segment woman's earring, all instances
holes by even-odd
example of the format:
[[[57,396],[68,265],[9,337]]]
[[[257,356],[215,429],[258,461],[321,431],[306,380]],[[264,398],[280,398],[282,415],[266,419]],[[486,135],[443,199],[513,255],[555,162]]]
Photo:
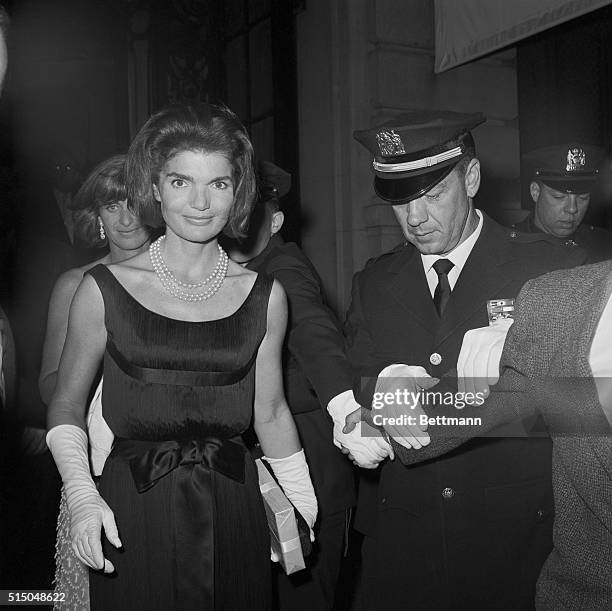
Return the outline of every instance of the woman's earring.
[[[105,232],[103,223],[101,218],[98,218],[99,228],[99,235],[101,240],[105,240],[106,238],[106,234]]]

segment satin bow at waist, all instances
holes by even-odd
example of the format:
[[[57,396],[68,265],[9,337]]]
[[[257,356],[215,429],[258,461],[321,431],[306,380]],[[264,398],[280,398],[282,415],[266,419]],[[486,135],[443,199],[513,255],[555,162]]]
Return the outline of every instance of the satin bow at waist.
[[[175,555],[175,592],[176,608],[193,609],[214,609],[214,565],[214,472],[219,473],[242,485],[245,481],[246,451],[241,438],[224,439],[208,437],[200,440],[158,442],[117,439],[110,459],[128,462],[138,492],[144,494],[168,475],[176,471],[171,490],[175,514],[173,523],[177,553]]]
[[[134,481],[139,492],[144,492],[154,486],[159,480],[179,467],[196,466],[218,472],[240,483],[244,483],[245,461],[245,448],[240,438],[222,439],[215,437],[209,437],[199,440],[154,442],[123,439],[117,439],[112,454],[128,461]]]

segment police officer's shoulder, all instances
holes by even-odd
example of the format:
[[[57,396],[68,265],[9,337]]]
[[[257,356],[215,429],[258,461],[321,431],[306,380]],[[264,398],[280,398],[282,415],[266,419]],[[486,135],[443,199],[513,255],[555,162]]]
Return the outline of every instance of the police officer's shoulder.
[[[601,261],[612,258],[612,232],[604,228],[590,225],[581,225],[576,233],[576,237],[579,244],[585,248],[589,253],[589,262]]]
[[[300,247],[295,242],[284,242],[273,244],[261,265],[268,273],[273,274],[284,271],[288,271],[314,280],[315,282],[320,283],[319,275],[314,265]]]
[[[612,231],[608,230],[604,228],[591,225],[581,225],[581,229],[585,231],[586,235],[591,235],[607,240],[612,240]]]
[[[552,246],[560,249],[561,244],[558,238],[545,233],[534,233],[521,231],[514,226],[506,229],[506,237],[511,244],[522,245],[532,245],[535,249]]]
[[[554,244],[556,243],[555,239],[544,233],[535,233],[522,231],[518,228],[519,223],[516,223],[509,228],[505,228],[507,238],[511,243],[522,244],[531,244],[543,242]]]
[[[562,267],[572,266],[584,264],[587,259],[587,252],[575,242],[571,240],[562,242],[557,238],[548,234],[542,233],[532,233],[522,232],[512,228],[507,228],[507,238],[509,242],[517,247],[515,252],[527,258],[536,257],[540,258],[542,262],[549,261],[553,264],[552,267],[556,267],[560,262]]]
[[[294,259],[302,261],[306,258],[306,256],[302,249],[294,242],[282,242],[280,243],[275,243],[273,247],[272,251],[276,257],[283,257],[287,259]]]
[[[359,285],[365,282],[367,284],[384,282],[385,273],[391,269],[396,265],[400,265],[406,254],[414,249],[414,246],[406,242],[402,242],[390,250],[367,260],[363,268],[355,272],[353,279],[353,284]]]
[[[365,262],[364,270],[374,267],[385,266],[389,264],[405,253],[407,249],[415,248],[411,244],[406,241],[402,241],[390,250],[369,259]]]

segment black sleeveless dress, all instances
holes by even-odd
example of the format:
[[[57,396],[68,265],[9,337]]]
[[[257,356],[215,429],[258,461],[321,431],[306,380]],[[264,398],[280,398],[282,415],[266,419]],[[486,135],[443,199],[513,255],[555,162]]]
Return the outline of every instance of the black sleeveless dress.
[[[269,536],[254,463],[244,446],[240,435],[249,427],[253,414],[255,356],[266,331],[267,307],[273,279],[259,274],[247,299],[234,314],[216,321],[188,322],[168,318],[146,309],[123,288],[106,266],[99,265],[90,270],[103,295],[108,340],[104,359],[103,414],[116,439],[102,473],[99,490],[115,516],[124,550],[118,551],[104,539],[105,556],[115,565],[116,573],[110,577],[90,570],[91,609],[95,610],[128,609],[132,611],[172,610],[266,610],[270,608],[270,575]]]

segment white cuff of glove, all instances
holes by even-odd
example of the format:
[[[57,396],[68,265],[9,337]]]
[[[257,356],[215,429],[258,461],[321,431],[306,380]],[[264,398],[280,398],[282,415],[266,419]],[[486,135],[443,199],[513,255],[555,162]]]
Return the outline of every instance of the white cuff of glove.
[[[91,475],[88,456],[88,437],[84,430],[75,425],[64,424],[53,427],[46,435],[46,441],[56,463],[66,490],[67,500],[70,506],[70,491],[80,488],[98,494]]]
[[[400,378],[404,377],[419,378],[430,377],[426,370],[421,366],[411,366],[404,364],[393,364],[386,367],[380,372],[378,377],[395,377]]]
[[[344,426],[345,420],[347,415],[353,412],[361,407],[359,403],[355,400],[354,395],[352,390],[347,390],[331,399],[327,406],[327,410],[333,420],[340,423]]]
[[[334,422],[333,443],[339,448],[344,447],[348,449],[359,466],[366,468],[374,468],[385,458],[390,455],[390,446],[384,437],[365,425],[365,427],[371,435],[363,435],[363,423],[359,422],[353,431],[347,434],[343,433],[347,415],[361,408],[360,404],[355,400],[352,390],[348,390],[333,398],[326,407]]]
[[[317,501],[309,474],[309,469],[305,457],[304,450],[299,451],[287,457],[278,459],[262,457],[267,461],[285,494],[306,521],[312,529],[317,518],[318,508]]]

